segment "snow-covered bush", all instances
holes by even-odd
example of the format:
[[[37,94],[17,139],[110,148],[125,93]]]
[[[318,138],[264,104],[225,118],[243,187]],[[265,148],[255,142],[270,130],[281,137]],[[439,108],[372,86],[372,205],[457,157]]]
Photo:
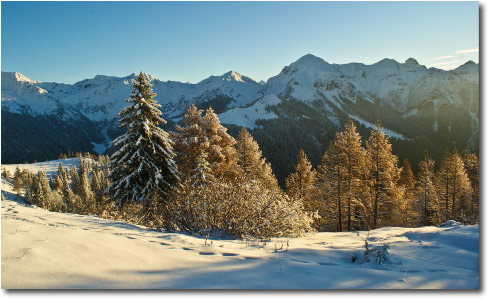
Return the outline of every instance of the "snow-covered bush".
[[[204,234],[209,233],[216,233],[241,237],[249,236],[262,238],[286,236],[297,236],[313,230],[311,226],[313,215],[304,211],[302,203],[291,200],[279,190],[267,188],[255,180],[230,182],[220,181],[213,181],[203,185],[195,185],[189,181],[185,182],[181,190],[174,193],[167,207],[167,218],[166,223],[173,228]]]
[[[379,247],[371,247],[368,240],[369,236],[369,231],[365,239],[358,234],[357,234],[364,242],[364,249],[363,253],[354,253],[351,258],[352,262],[358,263],[360,264],[372,261],[373,260],[380,265],[384,262],[388,260],[390,256],[389,251],[389,245],[385,244]]]

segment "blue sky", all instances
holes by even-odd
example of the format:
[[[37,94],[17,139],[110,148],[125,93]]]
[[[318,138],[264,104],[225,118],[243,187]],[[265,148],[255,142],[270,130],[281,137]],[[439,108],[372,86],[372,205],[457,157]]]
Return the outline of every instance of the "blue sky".
[[[17,71],[35,80],[71,83],[100,74],[122,76],[141,71],[155,75],[162,80],[171,80],[196,83],[212,75],[220,75],[232,69],[257,80],[265,80],[279,73],[283,68],[309,52],[331,63],[358,62],[372,64],[384,58],[391,58],[403,63],[409,56],[417,59],[421,64],[446,69],[454,68],[470,60],[478,62],[479,31],[478,2],[457,2],[74,2],[1,2],[1,71]]]

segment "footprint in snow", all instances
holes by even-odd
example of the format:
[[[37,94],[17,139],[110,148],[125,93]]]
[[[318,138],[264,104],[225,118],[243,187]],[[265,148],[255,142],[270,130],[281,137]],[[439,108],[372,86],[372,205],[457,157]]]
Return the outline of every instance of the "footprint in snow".
[[[293,259],[289,259],[292,261],[300,263],[309,263],[311,262],[301,260]]]
[[[261,258],[256,257],[245,257],[245,259],[250,260],[257,260]]]
[[[184,247],[181,249],[189,251],[194,249]]]
[[[233,253],[224,253],[221,255],[226,256],[236,256],[239,254]]]
[[[317,262],[317,264],[324,266],[338,266],[338,264],[323,262]]]
[[[215,255],[215,253],[211,252],[201,252],[198,254],[203,255]]]

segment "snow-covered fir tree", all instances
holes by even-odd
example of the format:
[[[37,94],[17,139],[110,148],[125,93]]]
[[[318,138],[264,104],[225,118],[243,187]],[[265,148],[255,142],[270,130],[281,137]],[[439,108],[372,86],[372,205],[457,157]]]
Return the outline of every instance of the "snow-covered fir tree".
[[[55,187],[53,189],[57,191],[61,191],[61,190],[63,186],[63,180],[60,175],[56,175],[55,180],[55,184],[54,182]]]
[[[210,165],[208,161],[207,160],[208,156],[206,152],[202,151],[197,158],[196,165],[194,169],[190,172],[191,174],[190,180],[192,185],[200,186],[204,186],[211,182],[215,180],[215,177],[212,175]]]
[[[159,128],[159,124],[166,124],[165,120],[161,117],[160,105],[153,99],[156,95],[153,91],[146,74],[141,72],[137,78],[132,81],[134,88],[130,98],[126,100],[130,105],[122,110],[119,114],[120,128],[127,129],[125,133],[113,141],[113,145],[119,148],[111,157],[109,178],[112,183],[106,191],[119,207],[128,202],[144,202],[148,200],[150,194],[155,194],[165,201],[169,192],[179,185],[180,177],[174,160],[173,143],[167,132]]]
[[[83,212],[88,214],[96,212],[95,211],[95,195],[91,189],[87,171],[86,170],[81,172],[80,179],[80,198],[83,205]]]
[[[22,178],[22,173],[18,166],[17,166],[15,170],[13,179],[14,191],[17,191],[15,192],[20,193],[21,189],[23,185]]]
[[[80,182],[80,178],[76,167],[74,164],[72,168],[70,171],[70,175],[72,183],[71,188],[72,192],[78,196],[81,190]]]

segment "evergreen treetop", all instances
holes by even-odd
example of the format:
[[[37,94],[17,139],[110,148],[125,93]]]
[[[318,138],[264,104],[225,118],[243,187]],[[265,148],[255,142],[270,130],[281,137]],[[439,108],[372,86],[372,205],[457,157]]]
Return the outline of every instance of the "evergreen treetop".
[[[166,122],[161,116],[160,105],[153,99],[156,95],[152,90],[152,86],[149,82],[146,74],[141,72],[137,78],[132,81],[134,88],[130,98],[125,101],[131,104],[119,113],[120,121],[120,127],[127,129],[126,133],[114,140],[112,144],[120,149],[111,156],[110,168],[111,166],[110,180],[114,183],[106,190],[120,207],[129,201],[138,202],[147,201],[150,195],[156,194],[166,201],[169,191],[175,188],[179,183],[179,173],[173,159],[176,155],[173,151],[173,143],[170,139],[168,133],[157,126]]]

